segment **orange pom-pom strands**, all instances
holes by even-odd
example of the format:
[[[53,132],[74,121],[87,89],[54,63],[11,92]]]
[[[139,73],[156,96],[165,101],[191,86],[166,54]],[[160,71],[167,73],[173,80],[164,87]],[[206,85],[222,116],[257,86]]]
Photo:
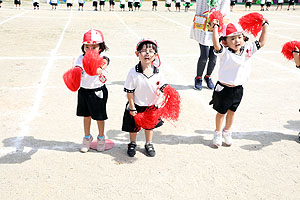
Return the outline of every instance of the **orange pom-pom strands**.
[[[103,58],[103,57],[99,55],[100,54],[96,51],[90,50],[91,51],[87,51],[84,56],[83,59],[82,64],[83,62],[83,67],[85,71],[88,75],[93,76],[97,75],[97,70],[100,66],[101,69],[106,63]]]
[[[288,60],[292,60],[294,58],[293,53],[293,52],[295,49],[296,46],[299,50],[300,48],[300,41],[291,41],[289,42],[288,42],[283,45],[281,53],[285,56],[284,57],[288,59]]]
[[[263,15],[256,12],[252,13],[250,13],[240,18],[238,23],[240,24],[243,29],[244,30],[248,33],[252,34],[255,38],[262,29],[262,24],[264,20],[264,19]]]
[[[80,86],[81,82],[82,69],[79,67],[75,67],[71,69],[64,73],[63,78],[64,81],[66,85],[70,90],[74,92],[78,90]]]

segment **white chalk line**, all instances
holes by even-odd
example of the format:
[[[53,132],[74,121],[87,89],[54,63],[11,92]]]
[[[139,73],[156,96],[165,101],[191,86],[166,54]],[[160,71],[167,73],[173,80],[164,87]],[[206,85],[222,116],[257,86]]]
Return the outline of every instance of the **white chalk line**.
[[[51,52],[51,57],[50,57],[47,65],[44,70],[41,78],[40,85],[38,88],[37,92],[34,99],[34,103],[30,113],[28,113],[27,118],[20,126],[21,130],[17,138],[15,145],[17,150],[19,148],[21,141],[28,132],[29,130],[29,123],[35,118],[38,113],[39,108],[42,100],[46,84],[47,84],[48,76],[49,72],[53,65],[55,59],[53,59],[57,52],[60,47],[64,37],[65,32],[71,21],[72,17],[72,12],[71,12],[68,20],[64,28],[62,33],[56,46]]]
[[[19,17],[29,12],[30,11],[27,11],[23,12],[17,15],[11,17],[1,22],[0,21],[0,25],[1,25],[11,20]]]

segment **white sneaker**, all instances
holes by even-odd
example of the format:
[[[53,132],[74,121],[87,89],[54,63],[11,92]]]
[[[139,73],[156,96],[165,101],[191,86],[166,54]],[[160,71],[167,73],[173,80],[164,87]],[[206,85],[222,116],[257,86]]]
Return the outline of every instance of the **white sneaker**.
[[[220,131],[215,131],[214,135],[213,144],[217,147],[222,146],[222,132]]]
[[[97,136],[97,149],[96,147],[97,151],[101,152],[105,150],[105,138],[101,138],[100,140]]]
[[[89,139],[83,138],[83,140],[82,145],[80,151],[84,153],[88,152],[90,148],[90,144],[93,140],[93,138],[91,135]]]
[[[223,135],[224,141],[227,146],[231,146],[232,144],[232,132],[229,130],[227,130],[223,129]]]

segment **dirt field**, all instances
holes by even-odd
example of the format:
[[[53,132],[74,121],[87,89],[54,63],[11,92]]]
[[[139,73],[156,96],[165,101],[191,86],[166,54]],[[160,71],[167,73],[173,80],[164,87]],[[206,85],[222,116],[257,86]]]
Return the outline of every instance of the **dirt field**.
[[[94,12],[90,1],[85,6],[83,12],[77,12],[77,3],[72,12],[67,10],[65,5],[59,4],[57,11],[51,11],[50,5],[42,3],[40,11],[34,11],[30,1],[24,3],[21,10],[14,9],[13,3],[4,2],[0,11],[1,42],[0,49],[0,63],[2,71],[0,81],[0,200],[30,200],[53,199],[59,200],[82,199],[266,199],[300,199],[300,144],[295,141],[300,128],[299,111],[300,88],[299,84],[300,72],[292,62],[286,61],[280,53],[282,44],[291,40],[300,40],[300,8],[294,11],[276,11],[262,12],[270,22],[268,44],[254,56],[250,80],[245,84],[243,100],[237,112],[233,128],[234,143],[232,147],[212,148],[215,112],[208,104],[211,98],[212,91],[205,88],[201,91],[193,90],[193,84],[199,52],[197,41],[188,39],[195,11],[195,4],[189,12],[166,12],[163,2],[159,2],[159,10],[151,13],[151,2],[144,2],[140,12],[120,12],[118,2],[114,12],[108,12],[108,2],[104,12]],[[182,111],[179,122],[173,124],[167,123],[155,131],[153,143],[158,154],[153,159],[144,154],[144,136],[142,132],[138,138],[138,152],[134,158],[129,158],[126,153],[129,135],[121,131],[122,117],[126,101],[123,85],[129,69],[138,62],[134,54],[136,44],[141,37],[150,37],[157,40],[162,61],[161,70],[169,81],[179,92],[182,98]],[[116,146],[112,149],[103,153],[93,151],[83,154],[78,151],[83,135],[83,120],[75,115],[77,95],[66,88],[62,79],[62,74],[71,67],[73,62],[80,54],[83,32],[92,27],[102,30],[107,44],[110,49],[108,53],[111,60],[107,86],[109,91],[108,110],[105,132],[106,137],[114,141]],[[237,5],[231,17],[235,22],[246,13],[243,6]],[[212,75],[213,81],[217,80],[218,65]],[[96,136],[97,130],[96,123],[92,123],[92,133]],[[254,6],[252,11],[258,11],[260,7]]]

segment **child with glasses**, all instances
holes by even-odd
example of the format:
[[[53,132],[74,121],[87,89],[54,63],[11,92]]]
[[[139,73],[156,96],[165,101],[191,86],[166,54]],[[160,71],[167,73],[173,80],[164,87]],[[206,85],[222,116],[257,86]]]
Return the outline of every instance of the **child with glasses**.
[[[157,51],[157,44],[155,40],[149,39],[142,39],[137,45],[135,54],[139,58],[139,62],[135,67],[131,68],[127,76],[124,86],[124,90],[127,94],[128,102],[124,113],[123,120],[122,131],[129,132],[130,136],[130,142],[128,145],[128,149],[127,153],[129,157],[134,157],[136,153],[136,148],[137,146],[136,141],[137,133],[142,129],[135,122],[134,116],[138,113],[144,112],[150,109],[157,109],[157,102],[163,90],[167,85],[166,81],[158,69],[160,63]],[[153,129],[149,130],[145,130],[145,136],[146,140],[145,149],[147,156],[154,157],[156,153],[152,143]],[[162,125],[163,121],[159,120],[155,127],[156,128]]]

